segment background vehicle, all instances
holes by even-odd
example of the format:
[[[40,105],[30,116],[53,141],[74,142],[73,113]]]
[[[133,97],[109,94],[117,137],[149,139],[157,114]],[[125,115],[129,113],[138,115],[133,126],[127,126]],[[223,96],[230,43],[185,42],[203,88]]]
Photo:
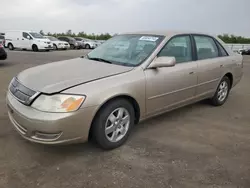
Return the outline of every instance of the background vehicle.
[[[86,49],[93,49],[97,47],[98,47],[98,43],[93,40],[81,37],[76,37],[75,39],[80,42],[81,42],[82,47]]]
[[[208,98],[214,106],[220,106],[225,103],[232,88],[241,81],[243,73],[243,57],[226,48],[224,43],[217,38],[206,34],[177,32],[142,32],[119,35],[114,37],[86,55],[85,57],[47,64],[29,69],[20,73],[11,81],[7,97],[7,103],[9,107],[9,116],[12,123],[23,137],[31,141],[46,144],[56,144],[74,142],[82,142],[92,138],[104,149],[112,149],[120,146],[127,140],[135,123],[180,107]]]
[[[245,49],[241,51],[241,54],[244,55],[250,55],[250,49]]]
[[[10,50],[19,49],[23,49],[37,51],[44,50],[48,51],[53,49],[53,47],[51,41],[45,38],[40,34],[36,32],[30,31],[22,31],[18,30],[16,31],[7,31],[5,34],[5,44],[9,49]]]
[[[4,60],[7,59],[7,54],[5,50],[3,45],[1,43],[0,45],[0,60]]]
[[[52,36],[43,36],[48,39],[52,42],[52,43],[54,50],[63,49],[65,50],[70,48],[70,46],[68,42],[62,41]]]
[[[74,38],[66,36],[62,36],[57,38],[61,41],[64,41],[69,43],[71,49],[80,49],[81,47],[81,43],[75,40]]]
[[[79,43],[81,49],[84,49],[85,47],[85,45],[83,39],[84,38],[78,37],[73,38]]]
[[[1,43],[4,47],[5,45],[5,36],[4,35],[0,35],[0,45]]]

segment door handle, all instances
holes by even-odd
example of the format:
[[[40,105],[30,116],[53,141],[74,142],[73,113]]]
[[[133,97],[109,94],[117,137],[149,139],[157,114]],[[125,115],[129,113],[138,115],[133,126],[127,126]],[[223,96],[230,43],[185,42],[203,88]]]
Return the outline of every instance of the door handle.
[[[221,66],[220,64],[220,68],[224,67],[223,63]]]
[[[24,40],[23,38],[22,40]]]
[[[192,72],[189,72],[190,75],[194,74],[193,70]]]

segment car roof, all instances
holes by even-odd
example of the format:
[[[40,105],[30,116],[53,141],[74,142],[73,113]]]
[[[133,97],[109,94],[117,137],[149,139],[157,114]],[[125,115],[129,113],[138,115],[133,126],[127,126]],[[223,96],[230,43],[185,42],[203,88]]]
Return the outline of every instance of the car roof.
[[[159,35],[171,37],[171,36],[185,34],[195,34],[202,35],[215,36],[207,33],[198,32],[194,31],[183,31],[167,30],[154,30],[152,31],[144,31],[130,32],[122,33],[125,34],[140,34],[144,35],[142,34],[149,35]]]

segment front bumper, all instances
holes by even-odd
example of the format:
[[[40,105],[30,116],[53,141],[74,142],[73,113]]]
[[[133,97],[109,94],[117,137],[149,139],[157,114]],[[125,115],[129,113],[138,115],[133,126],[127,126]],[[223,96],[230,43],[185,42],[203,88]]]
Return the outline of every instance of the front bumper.
[[[77,112],[67,113],[52,113],[42,112],[35,109],[29,106],[24,105],[17,100],[8,92],[7,97],[8,114],[11,121],[14,126],[19,134],[26,139],[33,142],[45,144],[58,144],[73,143],[84,142],[88,140],[88,136],[92,120],[97,109],[97,107],[91,107],[79,109]]]
[[[58,49],[69,49],[70,47],[70,45],[66,45],[62,44],[60,45],[58,45]]]
[[[53,44],[47,44],[43,43],[45,44],[41,43],[43,44],[38,44],[38,49],[41,50],[53,50]]]

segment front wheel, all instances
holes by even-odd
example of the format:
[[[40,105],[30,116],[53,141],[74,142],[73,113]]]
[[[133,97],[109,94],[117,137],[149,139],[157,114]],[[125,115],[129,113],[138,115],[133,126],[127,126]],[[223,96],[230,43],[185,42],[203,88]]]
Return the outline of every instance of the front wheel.
[[[212,99],[211,98],[212,105],[216,106],[220,106],[224,104],[226,101],[228,97],[231,87],[231,83],[230,79],[226,76],[224,77],[223,77]]]
[[[53,44],[53,50],[58,50],[58,48],[56,44]]]
[[[115,100],[110,102],[101,109],[98,113],[94,121],[93,128],[93,137],[96,141],[99,146],[104,149],[113,149],[118,147],[125,143],[125,142],[129,136],[132,129],[134,125],[134,121],[135,115],[133,106],[127,100],[123,99],[118,99],[120,100]]]
[[[37,46],[38,45],[34,45],[33,44],[32,49],[34,52],[38,52],[39,50]]]
[[[90,49],[90,45],[88,44],[86,44],[85,47],[85,49]]]

